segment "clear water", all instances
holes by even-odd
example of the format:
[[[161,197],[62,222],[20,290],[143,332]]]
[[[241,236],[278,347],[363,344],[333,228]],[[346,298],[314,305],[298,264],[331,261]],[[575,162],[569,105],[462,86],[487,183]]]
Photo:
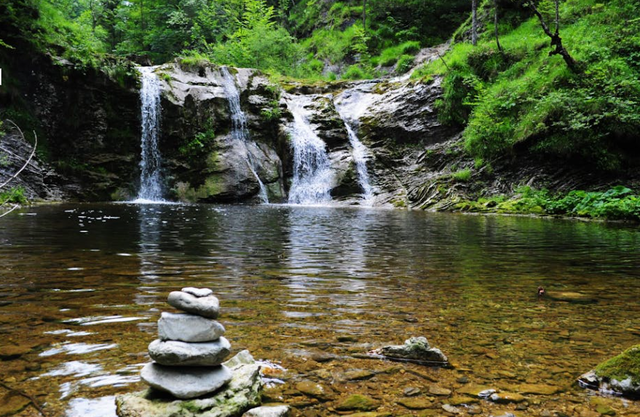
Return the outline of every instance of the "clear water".
[[[221,319],[235,352],[247,347],[257,358],[287,368],[269,375],[286,383],[267,389],[268,396],[295,405],[294,415],[330,416],[338,403],[353,392],[380,400],[380,411],[396,415],[443,415],[442,408],[467,385],[460,380],[513,392],[523,383],[559,386],[563,393],[552,395],[526,395],[528,406],[517,415],[538,417],[546,411],[578,417],[595,411],[593,395],[575,386],[575,378],[601,361],[640,341],[640,232],[636,227],[529,218],[468,216],[415,212],[326,207],[276,206],[137,205],[44,205],[12,213],[0,221],[0,354],[0,380],[37,398],[50,416],[114,416],[112,395],[143,389],[137,374],[147,360],[146,347],[155,337],[159,312],[172,310],[165,302],[168,292],[188,286],[211,287],[221,300]],[[440,369],[361,358],[367,350],[422,334],[448,355],[456,368]],[[593,297],[594,304],[575,304],[536,298],[537,285],[544,285],[548,292],[573,291]],[[294,388],[301,379],[325,385],[329,398],[326,402],[309,399]],[[621,416],[640,416],[640,404],[613,398],[599,399]],[[422,390],[417,398],[432,401],[426,411],[413,411],[399,404],[410,386]],[[480,402],[483,417],[514,412],[515,406]],[[427,393],[433,384],[453,391],[451,396],[435,396]],[[369,379],[348,379],[356,372],[371,372]],[[30,406],[20,416],[37,415]],[[7,356],[9,347],[18,352]]]
[[[140,187],[136,202],[145,203],[162,201],[162,182],[161,171],[162,159],[158,144],[160,127],[161,108],[160,101],[160,82],[154,71],[156,67],[138,67],[142,77],[142,86],[140,91],[141,109],[141,132]]]
[[[363,205],[372,206],[374,198],[374,188],[371,182],[367,166],[366,165],[370,155],[370,151],[360,140],[356,132],[360,123],[359,119],[366,111],[370,101],[363,98],[363,94],[356,87],[340,94],[335,101],[336,109],[345,123],[352,149],[352,154],[358,176],[358,181],[363,190]]]
[[[238,145],[242,152],[248,167],[258,182],[260,189],[259,196],[262,203],[269,203],[266,187],[260,178],[257,173],[257,166],[246,145],[250,137],[247,125],[246,116],[241,107],[240,93],[236,85],[236,81],[234,76],[230,74],[228,68],[223,66],[220,70],[222,77],[222,86],[228,101],[232,123],[232,135],[233,139],[239,142]]]
[[[288,200],[289,204],[306,205],[322,205],[331,201],[330,190],[334,187],[335,178],[326,149],[326,145],[313,130],[307,119],[307,113],[304,107],[309,98],[304,96],[287,95],[287,102],[294,119],[290,128],[291,144],[293,151],[293,165],[294,173]]]

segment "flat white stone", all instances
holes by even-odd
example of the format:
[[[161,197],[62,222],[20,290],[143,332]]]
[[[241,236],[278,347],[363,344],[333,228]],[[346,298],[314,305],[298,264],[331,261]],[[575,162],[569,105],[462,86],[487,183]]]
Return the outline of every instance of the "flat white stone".
[[[152,387],[164,391],[168,392],[175,397],[181,399],[187,399],[196,398],[217,391],[231,380],[233,375],[230,369],[225,366],[196,368],[190,367],[168,367],[153,363],[145,365],[141,372],[141,376],[142,380]]]
[[[200,298],[201,297],[206,297],[213,294],[212,290],[208,288],[207,288],[206,288],[184,287],[186,288],[182,288],[182,292],[185,292],[193,295]]]
[[[183,311],[205,317],[214,319],[218,317],[219,311],[219,301],[216,296],[210,295],[203,297],[197,297],[190,293],[179,291],[174,291],[169,294],[168,299],[168,303],[172,306]]]
[[[288,417],[290,414],[290,407],[286,405],[280,405],[278,406],[263,406],[251,409],[244,413],[242,417]]]
[[[215,366],[219,365],[226,359],[230,352],[231,347],[229,342],[226,338],[222,337],[213,342],[197,343],[189,343],[178,341],[168,341],[156,340],[151,343],[148,348],[149,354],[153,360],[162,365],[169,366]]]
[[[205,318],[197,315],[187,314],[180,314],[163,312],[158,323],[158,332],[160,339],[189,342],[210,342],[219,339],[225,332],[224,326],[215,320]]]

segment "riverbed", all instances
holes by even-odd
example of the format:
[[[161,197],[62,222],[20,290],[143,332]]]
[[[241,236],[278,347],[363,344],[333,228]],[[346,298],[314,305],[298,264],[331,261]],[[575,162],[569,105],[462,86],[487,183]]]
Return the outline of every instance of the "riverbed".
[[[462,414],[497,415],[513,412],[520,416],[599,416],[606,408],[627,417],[640,415],[640,403],[614,398],[602,398],[576,386],[576,377],[640,340],[640,231],[634,226],[551,219],[464,215],[337,207],[85,204],[64,204],[21,209],[0,220],[0,381],[33,397],[50,416],[115,417],[114,394],[144,389],[137,373],[149,360],[145,348],[154,339],[159,312],[174,310],[165,303],[168,292],[189,286],[212,288],[221,301],[221,318],[234,352],[248,348],[255,358],[269,363],[266,400],[292,404],[295,416],[336,416],[336,406],[353,393],[372,398],[380,415],[447,415],[442,406],[450,405]],[[447,355],[454,366],[448,370],[365,358],[367,351],[388,344],[398,344],[413,336],[424,336]],[[522,401],[500,404],[470,398],[469,392],[478,385],[522,395]],[[539,285],[550,295],[568,292],[580,294],[573,302],[536,297]],[[17,416],[37,416],[37,410],[24,399],[25,407]],[[310,392],[309,386],[322,388],[324,394]]]

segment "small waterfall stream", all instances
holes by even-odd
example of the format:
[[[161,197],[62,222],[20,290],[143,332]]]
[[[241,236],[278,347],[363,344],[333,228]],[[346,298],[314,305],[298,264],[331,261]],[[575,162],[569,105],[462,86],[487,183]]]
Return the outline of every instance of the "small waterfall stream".
[[[262,203],[269,203],[267,191],[264,184],[257,174],[257,167],[247,146],[247,143],[250,137],[247,127],[246,117],[241,107],[240,100],[240,93],[236,85],[235,78],[229,71],[227,67],[221,67],[222,81],[222,86],[225,92],[229,106],[232,123],[232,138],[240,143],[244,154],[243,156],[247,163],[248,168],[255,177],[258,182],[260,189],[259,196]]]
[[[316,135],[307,120],[303,106],[299,101],[307,98],[289,95],[286,99],[290,110],[294,118],[291,130],[291,139],[293,150],[293,163],[294,173],[288,201],[290,204],[311,205],[325,204],[331,201],[330,191],[334,181],[334,176],[324,142]]]
[[[140,91],[141,107],[141,122],[142,120],[140,175],[140,187],[137,199],[133,202],[162,202],[161,156],[158,145],[160,125],[160,116],[161,112],[160,101],[160,82],[156,74],[154,73],[155,67],[139,67],[142,81],[142,86]]]
[[[355,163],[358,176],[358,181],[363,191],[362,197],[363,201],[366,205],[372,205],[374,197],[374,188],[371,183],[366,163],[369,157],[370,153],[368,149],[359,139],[356,132],[359,123],[359,119],[370,103],[366,96],[356,88],[356,89],[346,91],[336,98],[334,102],[337,110],[344,122],[348,133],[350,143],[352,147],[352,155]]]

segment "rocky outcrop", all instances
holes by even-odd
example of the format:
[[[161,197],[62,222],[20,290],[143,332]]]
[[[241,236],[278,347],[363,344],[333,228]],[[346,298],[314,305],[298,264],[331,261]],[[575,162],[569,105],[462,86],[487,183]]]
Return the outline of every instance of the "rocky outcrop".
[[[640,345],[635,345],[625,351],[619,355],[612,358],[601,363],[593,370],[583,375],[577,380],[582,387],[600,391],[604,393],[624,396],[635,399],[640,398]]]

